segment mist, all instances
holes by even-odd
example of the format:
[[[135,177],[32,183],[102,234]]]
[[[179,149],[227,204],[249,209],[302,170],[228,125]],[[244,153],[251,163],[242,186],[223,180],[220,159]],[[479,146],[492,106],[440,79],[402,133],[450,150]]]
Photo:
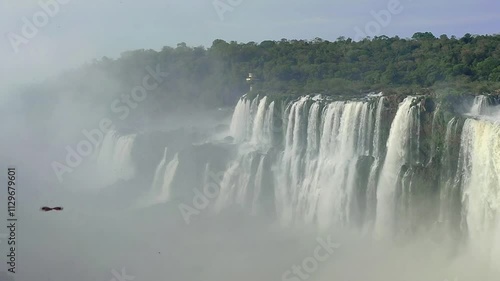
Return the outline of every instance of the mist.
[[[500,280],[500,142],[500,100],[497,93],[468,94],[452,96],[446,110],[441,96],[417,91],[409,84],[404,95],[385,88],[376,96],[362,89],[352,96],[340,77],[326,77],[330,68],[339,68],[341,58],[363,62],[373,59],[343,41],[374,22],[383,34],[410,37],[417,30],[431,30],[436,34],[497,33],[498,21],[491,3],[465,3],[462,9],[455,2],[401,3],[402,14],[391,14],[387,25],[380,25],[373,13],[386,11],[388,2],[331,3],[327,1],[298,2],[238,1],[114,1],[110,2],[70,0],[2,1],[0,60],[0,165],[4,189],[0,198],[0,280],[39,281],[256,280],[476,281]],[[292,54],[292,49],[272,49],[302,43],[304,50],[328,42],[313,38],[326,38],[344,49],[338,53],[317,49],[314,56],[303,55],[326,82],[315,84],[301,76],[301,66],[263,65],[274,56]],[[315,95],[317,87],[340,87],[341,96]],[[325,53],[333,60],[326,70],[319,66]],[[302,78],[312,91],[294,88]],[[42,211],[41,207],[62,207],[62,211]],[[361,70],[352,68],[350,76],[361,77]],[[459,86],[469,82],[461,73]],[[277,62],[298,60],[292,55]],[[8,187],[15,183],[15,196]]]
[[[15,125],[3,118],[7,135],[2,138],[3,156],[18,169],[18,254],[16,280],[112,280],[125,271],[126,280],[256,280],[478,280],[495,280],[500,276],[494,264],[495,259],[465,241],[458,241],[445,229],[438,227],[397,238],[376,238],[368,231],[335,227],[318,229],[317,225],[297,221],[291,225],[282,222],[274,211],[267,212],[265,206],[255,214],[235,200],[218,212],[219,198],[209,198],[209,204],[186,216],[186,210],[181,210],[182,204],[195,208],[198,194],[195,189],[203,190],[203,181],[207,160],[212,170],[224,173],[221,184],[245,171],[238,167],[229,179],[223,170],[239,159],[238,155],[250,149],[235,145],[224,137],[234,134],[229,131],[232,112],[211,111],[169,114],[162,122],[151,123],[140,131],[124,131],[120,138],[132,135],[146,136],[149,141],[135,144],[136,153],[131,152],[130,160],[135,172],[132,178],[108,178],[112,171],[101,173],[95,166],[126,167],[124,158],[99,159],[102,150],[112,149],[101,145],[60,182],[51,166],[52,161],[64,163],[65,145],[75,146],[82,139],[81,129],[70,126],[77,123],[83,128],[94,129],[99,118],[91,114],[85,117],[75,113],[83,104],[73,104],[70,100],[57,103],[43,122],[21,122],[28,119],[18,110],[6,111],[7,115],[16,117]],[[144,198],[155,193],[152,186],[153,174],[160,162],[164,147],[168,148],[165,161],[169,164],[177,153],[181,160],[173,180],[167,187],[171,193],[169,199],[145,206],[136,205]],[[57,206],[64,206],[63,212],[39,212],[40,206]],[[335,246],[326,251],[318,240],[335,242]],[[321,249],[324,260],[315,259],[315,249]],[[272,184],[264,179],[261,189],[270,189]],[[485,241],[483,247],[488,248],[492,245]]]

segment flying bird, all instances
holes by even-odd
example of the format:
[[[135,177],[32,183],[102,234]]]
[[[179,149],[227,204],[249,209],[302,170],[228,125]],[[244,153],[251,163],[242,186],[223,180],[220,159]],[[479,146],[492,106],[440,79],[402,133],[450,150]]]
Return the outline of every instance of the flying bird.
[[[45,207],[41,207],[40,210],[43,211],[47,212],[50,211],[54,210],[59,211],[63,210],[63,207],[56,207],[50,208],[52,207],[43,206]]]

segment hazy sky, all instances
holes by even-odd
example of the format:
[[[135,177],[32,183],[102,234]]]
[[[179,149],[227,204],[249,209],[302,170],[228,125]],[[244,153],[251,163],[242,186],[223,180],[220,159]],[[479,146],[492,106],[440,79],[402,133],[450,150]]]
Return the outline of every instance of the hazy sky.
[[[59,5],[59,9],[44,23],[43,14],[39,19],[40,26],[34,36],[19,44],[17,54],[11,44],[13,34],[23,36],[24,17],[33,23],[33,17],[43,11],[37,0],[0,0],[0,26],[3,36],[0,41],[0,77],[1,87],[16,82],[36,80],[102,56],[117,57],[122,51],[141,48],[158,50],[165,45],[174,46],[181,41],[191,45],[210,46],[214,39],[258,42],[268,39],[311,39],[318,37],[332,41],[341,36],[355,38],[355,27],[364,30],[374,18],[371,12],[385,11],[392,0],[354,0],[350,1],[330,0],[215,0],[144,0],[140,1],[124,0],[60,0],[69,3]],[[466,33],[479,34],[491,34],[500,32],[500,0],[400,0],[397,14],[393,14],[387,24],[380,25],[379,35],[409,37],[416,31],[431,31],[437,36],[444,34],[460,36]],[[218,15],[214,2],[223,10],[225,5],[231,9],[223,13],[223,19]],[[56,0],[40,0],[44,3]]]

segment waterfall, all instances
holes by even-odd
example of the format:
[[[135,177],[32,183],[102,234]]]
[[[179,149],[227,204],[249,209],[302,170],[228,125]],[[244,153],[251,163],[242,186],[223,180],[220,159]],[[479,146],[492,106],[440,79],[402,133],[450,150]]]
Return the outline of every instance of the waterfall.
[[[299,171],[302,158],[302,152],[304,147],[305,135],[303,130],[305,118],[305,105],[308,100],[308,97],[304,97],[292,105],[288,111],[285,145],[285,149],[282,156],[282,173],[278,176],[277,189],[277,211],[282,220],[286,222],[291,222],[293,215],[293,208],[294,202],[290,202],[297,196],[299,181]]]
[[[264,165],[265,157],[261,157],[256,173],[254,183],[254,191],[251,210],[253,214],[255,214],[259,212],[259,201],[261,194],[263,182]]]
[[[320,151],[320,157],[317,170],[314,176],[313,185],[323,188],[319,191],[318,210],[318,222],[321,227],[327,227],[331,224],[338,226],[344,226],[350,222],[352,209],[352,205],[355,195],[355,184],[354,179],[358,177],[356,167],[358,156],[365,155],[366,152],[363,146],[358,144],[359,132],[359,128],[365,126],[365,121],[362,113],[369,106],[366,103],[354,102],[338,105],[334,104],[326,110],[333,110],[333,126],[330,126],[330,120],[326,120],[325,125],[324,132],[330,132],[330,137],[326,136],[322,140]]]
[[[335,226],[345,227],[352,223],[360,224],[374,212],[377,173],[381,156],[381,121],[385,98],[376,96],[370,100],[343,102],[330,102],[319,97],[306,96],[288,104],[283,112],[283,117],[277,117],[274,102],[269,103],[267,98],[241,99],[236,106],[232,121],[231,130],[240,142],[237,158],[228,165],[221,183],[221,191],[216,203],[216,209],[220,211],[229,206],[236,205],[251,208],[255,213],[262,188],[274,188],[274,193],[276,214],[283,224],[308,223],[315,223],[324,228]],[[276,143],[273,139],[279,129],[283,131],[283,150],[273,161],[273,173],[274,182],[271,186],[259,184],[263,169],[264,158],[269,148]],[[278,128],[277,118],[282,118],[283,128]],[[367,198],[368,186],[372,195]]]
[[[366,228],[367,227],[371,228],[374,220],[375,220],[376,207],[377,201],[376,197],[377,191],[377,185],[379,169],[381,160],[381,152],[380,148],[381,142],[381,124],[382,114],[384,107],[384,97],[380,97],[377,104],[375,121],[373,137],[373,150],[372,154],[374,158],[374,162],[371,167],[369,176],[368,181],[366,199],[366,208],[365,215],[367,222]]]
[[[465,238],[494,264],[500,261],[500,125],[481,115],[464,121],[463,116],[445,119],[445,115],[423,105],[422,97],[406,97],[399,105],[394,117],[386,113],[394,99],[378,95],[350,101],[334,101],[321,97],[303,96],[282,106],[269,98],[241,99],[236,107],[231,124],[231,132],[238,141],[238,151],[225,169],[216,206],[218,213],[231,206],[237,206],[259,215],[264,198],[271,202],[278,220],[285,225],[305,224],[324,229],[352,228],[372,233],[379,238],[433,228],[433,223],[443,226],[453,238]],[[488,102],[486,97],[478,96],[471,111],[483,115]]]
[[[492,267],[496,267],[500,266],[499,252],[500,205],[500,126],[490,121],[467,119],[463,127],[460,154],[460,169],[458,173],[461,177],[462,196],[464,220],[464,225],[466,226],[470,240],[476,250],[482,253],[489,253],[492,258]]]
[[[273,135],[274,109],[274,102],[267,103],[267,96],[260,99],[257,97],[250,101],[244,97],[240,99],[235,108],[230,126],[230,133],[234,138],[237,143],[248,142],[260,146],[268,146],[272,144]]]
[[[321,231],[342,230],[385,239],[414,238],[436,239],[452,247],[455,255],[459,250],[475,253],[474,258],[494,270],[500,267],[500,124],[493,121],[490,103],[494,98],[477,97],[472,112],[476,112],[475,116],[454,114],[441,104],[435,104],[430,96],[410,96],[402,100],[396,95],[379,95],[341,101],[326,97],[303,96],[286,103],[269,97],[242,98],[238,101],[231,122],[231,134],[236,140],[231,146],[233,155],[217,169],[223,171],[218,197],[214,199],[215,213],[243,210],[253,215],[273,216],[284,226],[314,228]]]
[[[161,189],[161,187],[163,183],[163,179],[166,169],[166,165],[168,148],[166,146],[165,148],[162,160],[160,162],[155,171],[154,177],[151,189],[156,190]]]
[[[244,209],[248,209],[253,212],[257,212],[258,200],[261,190],[264,156],[254,152],[247,153],[242,153],[238,156],[237,160],[232,162],[224,174],[220,186],[220,193],[216,201],[215,206],[216,211],[219,212],[228,207],[237,206]]]
[[[238,152],[234,160],[229,163],[225,171],[220,184],[220,192],[215,204],[215,210],[219,212],[230,206],[235,206],[248,209],[255,213],[258,212],[257,208],[261,191],[264,171],[264,158],[273,143],[274,135],[276,129],[274,125],[275,119],[274,102],[268,103],[268,97],[259,98],[258,96],[251,101],[245,98],[240,99],[233,114],[233,118],[231,124],[231,132],[240,145]]]
[[[364,216],[365,200],[360,201],[357,194],[364,193],[368,179],[363,167],[370,167],[373,159],[369,152],[373,150],[371,138],[375,126],[374,122],[380,115],[374,117],[374,107],[367,102],[331,102],[323,106],[324,100],[304,97],[289,105],[287,112],[287,124],[286,135],[283,153],[276,164],[278,170],[275,178],[276,194],[276,208],[278,216],[284,224],[301,223],[316,223],[322,228],[327,228],[333,226],[345,226],[352,222],[359,221]]]
[[[133,178],[135,173],[135,169],[132,160],[131,152],[135,141],[136,135],[130,135],[120,136],[116,131],[110,130],[106,134],[101,144],[100,144],[97,156],[97,165],[103,185],[110,185],[120,180],[129,180]]]
[[[230,126],[230,134],[234,137],[235,141],[240,142],[246,139],[247,135],[247,131],[250,115],[250,103],[247,99],[243,97],[238,102],[234,111],[232,119]]]
[[[478,116],[479,115],[487,114],[487,110],[489,106],[488,97],[483,95],[479,95],[474,98],[473,104],[471,108],[470,113],[472,115]]]
[[[165,169],[163,180],[160,191],[159,192],[158,191],[159,195],[157,198],[157,203],[162,203],[167,201],[170,200],[171,194],[171,188],[177,169],[179,163],[178,154],[176,154],[172,160],[168,163]]]
[[[274,101],[269,104],[268,110],[266,112],[263,127],[264,132],[263,133],[262,141],[263,145],[267,146],[271,146],[272,145],[274,140],[275,126],[274,113],[275,115],[274,106]]]
[[[260,144],[264,142],[264,134],[265,134],[263,130],[265,118],[267,97],[263,97],[259,102],[259,103],[256,115],[253,123],[252,134],[251,136],[252,138],[251,142],[254,144]]]
[[[390,233],[394,230],[395,216],[395,197],[398,178],[402,167],[408,163],[410,156],[410,152],[409,147],[411,135],[412,129],[411,125],[415,123],[415,116],[417,109],[411,106],[415,98],[413,97],[407,97],[400,105],[397,112],[391,127],[387,144],[387,154],[381,172],[377,190],[377,209],[375,229],[377,235],[381,236]]]
[[[456,173],[458,157],[459,157],[458,153],[456,150],[457,144],[460,140],[460,136],[461,124],[458,118],[454,117],[448,122],[445,136],[443,157],[442,161],[444,167],[441,172],[441,179],[442,187],[440,197],[440,211],[439,222],[444,223],[447,228],[456,231],[460,231],[461,215],[461,192],[459,182],[456,181],[457,177]]]
[[[171,199],[171,187],[176,174],[179,163],[178,154],[175,155],[171,161],[167,163],[167,153],[168,149],[165,148],[162,160],[160,162],[155,171],[154,178],[150,190],[146,196],[140,200],[137,205],[141,208],[151,206],[156,204],[165,203]]]

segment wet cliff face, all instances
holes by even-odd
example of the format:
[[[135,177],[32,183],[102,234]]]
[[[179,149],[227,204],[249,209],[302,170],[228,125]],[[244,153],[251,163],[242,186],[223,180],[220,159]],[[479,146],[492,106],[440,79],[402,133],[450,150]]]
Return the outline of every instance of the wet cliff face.
[[[253,185],[249,188],[274,190],[274,206],[278,219],[286,223],[313,223],[321,228],[336,227],[355,227],[370,229],[381,235],[404,235],[428,231],[436,227],[447,231],[451,229],[457,238],[468,236],[467,213],[469,209],[467,195],[462,191],[468,188],[470,183],[460,178],[465,168],[469,174],[470,163],[459,166],[472,152],[465,152],[463,125],[471,118],[464,114],[464,107],[479,113],[496,104],[497,97],[469,97],[458,99],[429,94],[410,96],[395,95],[373,96],[362,99],[341,101],[315,97],[302,97],[294,101],[286,102],[257,97],[243,98],[236,107],[230,134],[237,135],[236,142],[253,147],[250,151],[260,151],[264,154],[273,149],[279,152],[272,159],[272,180],[265,187]],[[242,164],[249,152],[247,147],[233,165],[242,169],[246,175],[246,179],[254,179],[257,175],[257,166]],[[241,191],[233,185],[225,190],[228,198],[232,198]],[[230,206],[236,202],[228,199],[222,205]],[[259,142],[255,142],[256,137],[263,138]]]
[[[431,233],[441,237],[451,237],[456,241],[478,244],[477,248],[489,255],[498,252],[483,245],[494,245],[500,229],[500,181],[500,126],[491,120],[499,100],[497,96],[449,98],[433,94],[408,96],[394,95],[374,95],[353,100],[338,100],[306,96],[290,101],[261,97],[243,97],[236,106],[227,131],[219,130],[204,133],[184,130],[138,134],[129,148],[133,164],[135,177],[115,183],[116,189],[128,185],[136,190],[130,198],[132,205],[139,197],[149,207],[184,203],[192,206],[194,198],[202,198],[204,188],[214,188],[216,192],[204,210],[211,214],[242,212],[248,214],[265,216],[287,226],[303,226],[320,231],[332,229],[349,229],[380,237],[414,237]]]
[[[292,221],[300,217],[307,222],[324,221],[326,226],[330,226],[332,213],[337,217],[334,224],[348,225],[352,219],[360,226],[374,225],[378,215],[388,212],[391,226],[405,231],[434,223],[440,215],[443,186],[450,185],[457,172],[461,145],[464,107],[480,109],[498,103],[498,96],[480,98],[468,97],[459,99],[428,94],[411,97],[395,94],[343,101],[324,98],[302,97],[294,101],[288,101],[263,97],[242,98],[237,105],[227,132],[218,131],[221,137],[218,144],[192,145],[207,138],[213,132],[202,134],[196,131],[178,130],[164,133],[156,132],[138,135],[132,151],[136,171],[143,182],[152,182],[165,148],[169,148],[164,161],[171,161],[177,153],[179,160],[179,172],[173,179],[173,193],[183,197],[188,190],[200,185],[207,165],[211,165],[213,170],[226,176],[224,192],[229,192],[226,202],[219,202],[220,209],[233,204],[240,184],[250,188],[241,195],[259,193],[263,190],[273,198],[266,198],[267,209],[286,220]],[[322,191],[308,199],[299,193],[306,194],[318,186],[329,185],[330,181],[338,182],[339,186],[347,186],[348,192],[344,187],[327,196],[345,196],[334,207],[317,198]],[[391,210],[378,209],[377,204],[386,197],[384,189],[387,189]],[[255,186],[256,176],[266,178],[264,186]],[[243,202],[263,199],[259,195],[259,199],[237,199]],[[259,168],[267,171],[257,174]]]

